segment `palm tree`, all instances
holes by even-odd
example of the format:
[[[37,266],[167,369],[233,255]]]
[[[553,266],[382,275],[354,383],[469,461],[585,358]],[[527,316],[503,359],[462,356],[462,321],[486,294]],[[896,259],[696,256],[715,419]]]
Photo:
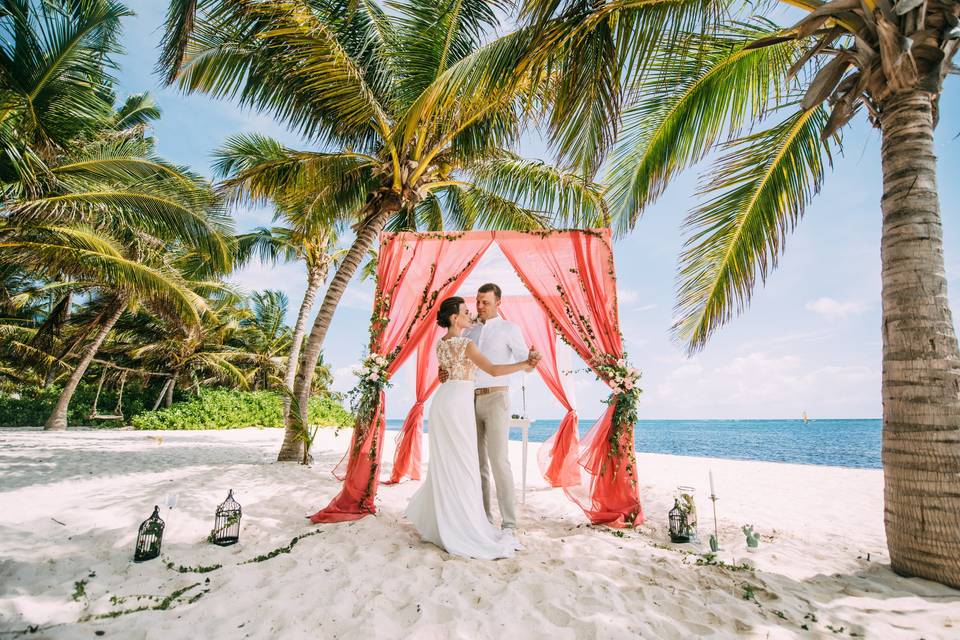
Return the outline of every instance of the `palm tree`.
[[[359,263],[391,218],[405,221],[401,227],[412,228],[417,221],[450,222],[463,228],[475,225],[537,228],[549,222],[543,211],[559,211],[566,223],[590,225],[604,219],[599,190],[581,178],[517,158],[507,150],[519,137],[526,119],[543,97],[532,90],[531,72],[518,74],[515,81],[491,91],[462,91],[438,108],[435,93],[461,63],[472,67],[485,35],[499,24],[494,4],[475,1],[409,0],[391,5],[390,16],[373,0],[199,0],[171,1],[160,68],[186,92],[202,91],[217,97],[236,97],[241,105],[271,113],[310,140],[334,149],[328,152],[287,150],[286,158],[235,175],[231,185],[249,194],[270,193],[332,220],[352,221],[356,236],[330,282],[306,344],[295,384],[288,428],[303,430],[313,374],[333,313]]]
[[[960,43],[960,3],[955,0],[831,0],[784,0],[807,14],[790,29],[762,21],[691,31],[660,42],[630,68],[616,68],[629,81],[622,133],[607,175],[614,212],[622,231],[633,227],[643,210],[663,191],[672,176],[716,149],[722,153],[699,195],[703,202],[686,218],[687,239],[681,259],[675,335],[693,352],[703,347],[713,332],[747,307],[755,286],[776,266],[786,238],[821,185],[838,131],[862,111],[881,134],[883,177],[881,258],[883,339],[883,460],[885,475],[885,522],[892,569],[900,574],[923,577],[960,588],[960,534],[956,518],[960,502],[960,357],[947,296],[933,140],[945,76],[958,71],[953,61]],[[619,4],[526,0],[523,11],[540,30],[586,30],[597,15]],[[761,119],[765,127],[750,126]]]
[[[189,289],[170,262],[171,246],[193,247],[215,265],[230,264],[217,198],[203,180],[181,167],[172,166],[155,155],[144,126],[160,113],[147,95],[136,95],[114,109],[110,56],[116,52],[120,18],[131,13],[121,4],[107,0],[32,2],[28,0],[3,0],[0,15],[0,151],[0,263],[18,264],[35,276],[57,281],[70,278],[69,291],[83,291],[103,302],[96,329],[81,349],[46,429],[65,430],[67,407],[83,375],[115,323],[126,310],[142,302],[153,302],[195,323],[204,301]]]
[[[118,325],[111,347],[116,356],[125,356],[149,371],[166,372],[169,376],[156,405],[162,401],[166,407],[172,406],[175,389],[179,386],[197,388],[212,383],[246,389],[257,371],[248,369],[247,365],[257,361],[259,353],[248,351],[240,337],[244,320],[251,314],[240,305],[241,297],[227,287],[221,286],[201,288],[191,281],[191,288],[199,294],[203,290],[206,307],[198,322],[186,322],[177,316],[149,311],[132,316]]]
[[[335,243],[335,236],[330,229],[313,233],[292,227],[274,227],[270,228],[259,228],[238,237],[238,262],[241,266],[256,254],[262,262],[293,261],[303,261],[306,267],[307,275],[306,289],[299,308],[292,335],[293,345],[289,357],[284,386],[292,393],[295,374],[308,317],[312,309],[321,284],[325,281],[333,256],[332,249]],[[285,411],[290,407],[287,403]]]
[[[250,371],[249,375],[254,390],[262,389],[267,390],[281,386],[286,381],[278,375],[290,364],[285,355],[292,350],[291,331],[285,322],[288,306],[288,298],[282,291],[266,290],[253,293],[247,313],[241,322],[238,338],[245,350],[252,355],[249,363]]]
[[[321,216],[310,215],[303,212],[292,213],[277,206],[274,220],[283,218],[289,226],[258,229],[238,237],[237,263],[240,267],[256,256],[262,261],[303,261],[307,271],[307,286],[299,308],[284,376],[284,389],[283,416],[286,424],[307,323],[321,285],[325,281],[336,252],[337,229]],[[228,140],[223,147],[215,153],[214,173],[221,178],[227,178],[273,162],[286,160],[283,147],[270,138],[255,134],[236,136]],[[279,455],[281,459],[300,458],[299,450],[302,445],[293,430],[288,429]],[[274,193],[255,194],[251,199],[260,202],[266,202]]]

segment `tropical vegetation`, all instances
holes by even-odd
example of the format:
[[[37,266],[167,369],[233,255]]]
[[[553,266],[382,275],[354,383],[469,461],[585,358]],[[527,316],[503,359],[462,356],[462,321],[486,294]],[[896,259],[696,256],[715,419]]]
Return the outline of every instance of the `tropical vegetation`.
[[[103,0],[44,2],[5,0],[0,6],[0,357],[0,384],[7,393],[3,407],[16,415],[4,424],[43,423],[52,431],[67,428],[68,418],[88,424],[128,420],[133,414],[173,403],[178,385],[193,392],[211,384],[233,389],[271,390],[279,403],[287,356],[294,348],[294,337],[285,323],[288,302],[280,291],[256,292],[247,300],[224,280],[241,261],[248,240],[233,235],[224,197],[206,180],[185,167],[177,166],[156,155],[151,126],[161,115],[159,107],[147,93],[117,99],[112,75],[121,19],[131,14],[122,4]],[[314,378],[321,392],[331,378],[323,370]],[[73,401],[79,391],[84,407]]]

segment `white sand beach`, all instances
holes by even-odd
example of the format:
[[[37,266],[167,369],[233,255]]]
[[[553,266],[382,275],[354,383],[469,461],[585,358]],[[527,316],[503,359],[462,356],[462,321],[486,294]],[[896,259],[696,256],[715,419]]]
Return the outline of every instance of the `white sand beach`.
[[[349,442],[349,432],[322,431],[315,446],[316,463],[311,467],[273,463],[282,434],[278,429],[188,432],[70,431],[63,433],[2,429],[0,437],[0,637],[75,638],[551,638],[850,638],[960,638],[960,592],[930,582],[897,577],[888,568],[882,522],[882,473],[878,471],[639,454],[640,493],[647,520],[638,530],[620,532],[588,525],[578,508],[536,476],[535,445],[530,447],[529,491],[520,512],[520,539],[527,548],[512,559],[490,562],[458,559],[420,541],[401,513],[418,482],[379,488],[379,515],[348,524],[312,526],[303,518],[328,502],[340,485],[329,473]],[[713,530],[707,483],[708,468],[716,477],[722,566],[696,563],[704,548],[668,543],[666,517],[677,484],[696,485],[702,539]],[[206,543],[215,508],[231,488],[244,508],[240,543],[224,549]],[[161,559],[139,564],[131,562],[137,526],[156,504],[167,522]],[[740,526],[751,523],[762,535],[759,550],[748,554]],[[520,444],[511,442],[515,476],[520,472]],[[389,432],[383,460],[392,460],[394,434]],[[171,493],[179,498],[172,511],[163,505]],[[203,573],[188,570],[214,565],[222,567]]]

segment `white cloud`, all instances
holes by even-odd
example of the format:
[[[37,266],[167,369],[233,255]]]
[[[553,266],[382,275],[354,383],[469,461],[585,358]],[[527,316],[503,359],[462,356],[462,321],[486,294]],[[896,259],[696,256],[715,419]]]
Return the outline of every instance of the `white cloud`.
[[[501,287],[503,295],[516,296],[528,296],[529,292],[523,284],[498,246],[494,243],[481,258],[474,269],[464,282],[457,295],[470,296],[475,295],[478,288],[485,283],[492,282]]]
[[[353,309],[364,311],[372,311],[374,299],[372,285],[355,283],[348,286],[342,298],[340,303],[343,307]]]
[[[864,303],[855,301],[839,301],[829,297],[822,297],[806,304],[806,309],[815,313],[828,320],[837,320],[860,314],[868,310],[869,307]]]
[[[357,383],[358,378],[356,372],[362,364],[358,361],[346,366],[337,368],[333,372],[333,382],[331,386],[332,390],[345,393],[353,388]]]
[[[637,302],[640,296],[638,291],[634,289],[618,286],[617,296],[618,302],[622,307]]]
[[[688,361],[672,368],[653,383],[641,403],[641,411],[648,416],[686,418],[707,418],[798,417],[804,409],[811,415],[834,417],[840,416],[865,417],[876,414],[879,409],[880,369],[859,363],[819,364],[799,355],[776,355],[766,352],[754,352],[713,366],[708,366],[696,360]]]

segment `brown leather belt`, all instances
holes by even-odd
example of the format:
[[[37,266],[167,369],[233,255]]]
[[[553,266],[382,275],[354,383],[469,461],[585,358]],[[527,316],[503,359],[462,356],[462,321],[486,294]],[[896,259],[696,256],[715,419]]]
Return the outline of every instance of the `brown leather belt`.
[[[508,392],[510,387],[488,387],[486,388],[479,388],[475,389],[475,397],[477,397],[493,393],[504,392]]]

